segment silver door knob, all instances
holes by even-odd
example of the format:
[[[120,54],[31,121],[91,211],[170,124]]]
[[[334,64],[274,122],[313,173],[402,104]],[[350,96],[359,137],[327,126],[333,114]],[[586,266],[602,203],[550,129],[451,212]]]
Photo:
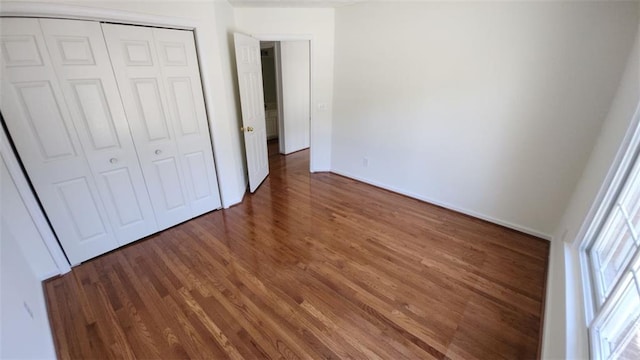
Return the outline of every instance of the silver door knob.
[[[118,159],[116,158],[112,158],[108,161],[112,164],[116,164],[118,161]]]
[[[157,149],[157,151],[156,149],[154,153],[157,155],[159,155],[163,152],[159,149]]]

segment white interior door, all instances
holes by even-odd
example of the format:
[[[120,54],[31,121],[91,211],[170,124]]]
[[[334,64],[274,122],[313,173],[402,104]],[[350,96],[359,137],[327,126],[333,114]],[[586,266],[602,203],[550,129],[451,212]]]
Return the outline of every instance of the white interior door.
[[[161,30],[136,26],[101,24],[131,130],[150,196],[160,228],[167,228],[210,210],[221,207],[214,170],[210,138],[208,132],[192,34],[172,34],[181,30]]]
[[[244,135],[249,179],[250,191],[254,192],[266,177],[269,171],[267,141],[263,90],[260,49],[259,41],[243,34],[235,33],[234,35],[236,58],[241,104]]]
[[[7,127],[38,196],[71,263],[75,264],[116,248],[118,244],[76,131],[49,57],[38,19],[3,18],[1,22],[0,55],[1,70],[0,83],[1,88],[0,105]]]
[[[80,139],[116,236],[120,245],[145,237],[158,229],[127,122],[100,26],[98,22],[51,19],[41,19],[40,22],[54,67],[61,82],[61,86]]]

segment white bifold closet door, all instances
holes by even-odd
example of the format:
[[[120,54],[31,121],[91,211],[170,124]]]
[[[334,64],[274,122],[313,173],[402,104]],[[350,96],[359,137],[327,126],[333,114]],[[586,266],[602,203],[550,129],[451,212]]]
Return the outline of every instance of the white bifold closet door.
[[[71,263],[76,264],[208,211],[221,207],[193,37],[190,31],[153,29],[134,26],[108,25],[87,21],[43,19],[6,18],[0,22],[0,83],[1,89],[0,108],[11,137],[44,209]]]
[[[207,123],[193,34],[186,31],[108,24],[102,24],[103,31],[131,130],[136,146],[157,220],[162,229],[220,207],[220,203],[209,132]]]
[[[124,111],[99,23],[86,21],[47,19],[39,19],[40,23],[55,71],[59,78],[63,93],[88,163],[105,206],[110,222],[119,245],[123,245],[157,231],[157,226]]]
[[[73,264],[113,249],[119,245],[111,226],[106,208],[99,193],[97,184],[75,128],[73,120],[52,64],[38,19],[2,19],[1,38],[2,85],[1,108],[4,119],[31,181],[66,253]],[[73,47],[88,46],[86,37],[75,36],[60,44]],[[69,60],[78,60],[79,53],[75,52]]]

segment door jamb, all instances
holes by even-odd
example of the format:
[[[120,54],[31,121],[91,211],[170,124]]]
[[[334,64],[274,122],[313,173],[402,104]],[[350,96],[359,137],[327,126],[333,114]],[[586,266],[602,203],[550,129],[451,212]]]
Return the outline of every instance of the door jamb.
[[[27,210],[59,272],[59,274],[47,274],[46,278],[67,273],[71,270],[70,264],[62,250],[55,235],[48,222],[33,192],[23,171],[16,155],[11,147],[8,137],[4,129],[0,125],[0,154],[6,165],[10,175]]]
[[[278,126],[278,137],[279,153],[284,155],[286,143],[284,127],[283,105],[282,96],[283,98],[282,89],[282,79],[281,56],[281,52],[280,41],[274,43],[274,58],[276,94],[277,110],[278,116],[277,120]]]

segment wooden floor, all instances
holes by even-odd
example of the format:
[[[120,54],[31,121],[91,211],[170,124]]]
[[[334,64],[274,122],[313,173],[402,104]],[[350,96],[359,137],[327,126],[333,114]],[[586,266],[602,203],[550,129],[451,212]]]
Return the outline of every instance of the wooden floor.
[[[545,277],[549,247],[545,241],[331,174],[308,174],[308,150],[287,156],[271,155],[271,174],[254,195],[247,195],[241,204],[226,210],[213,212],[75,267],[72,272],[44,284],[59,358],[141,358],[254,359],[271,358],[300,359],[324,358],[389,359],[447,358],[458,359],[530,359],[537,358]]]

